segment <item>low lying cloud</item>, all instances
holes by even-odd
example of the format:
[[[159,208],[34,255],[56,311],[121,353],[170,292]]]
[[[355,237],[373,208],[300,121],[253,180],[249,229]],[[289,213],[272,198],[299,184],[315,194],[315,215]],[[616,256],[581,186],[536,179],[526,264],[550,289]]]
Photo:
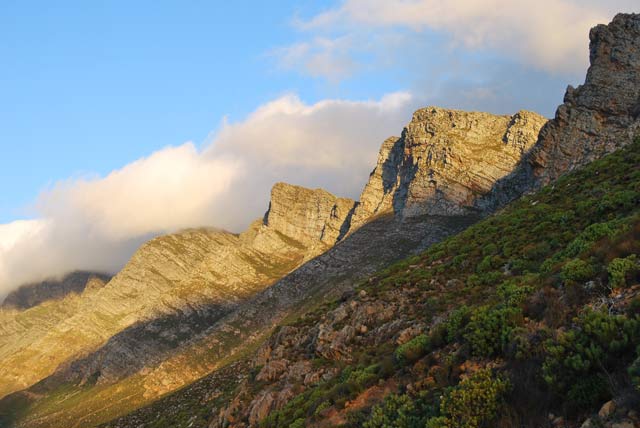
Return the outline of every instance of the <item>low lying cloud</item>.
[[[312,58],[323,57],[325,62],[331,62],[332,53],[339,52],[339,61],[344,62],[349,56],[345,53],[350,50],[352,59],[364,49],[368,50],[385,49],[384,44],[374,44],[362,43],[368,36],[386,34],[387,38],[408,32],[416,36],[426,32],[432,32],[444,36],[452,48],[462,48],[472,51],[486,50],[494,52],[542,71],[572,75],[582,74],[587,64],[588,31],[593,25],[609,22],[616,12],[632,11],[638,6],[629,0],[592,1],[586,0],[540,0],[534,3],[524,0],[451,0],[446,2],[435,0],[345,0],[338,6],[305,20],[296,20],[297,27],[310,36],[310,40],[298,44],[308,44],[315,47],[295,56],[301,64],[309,64]],[[338,52],[329,41],[330,36],[342,41],[341,48]],[[282,55],[288,59],[288,67],[293,68],[292,55]],[[314,43],[322,35],[323,44]],[[394,53],[387,51],[378,56],[387,56]],[[425,52],[411,52],[421,56]],[[315,73],[323,72],[320,67]],[[288,49],[280,51],[289,54]]]
[[[310,187],[322,187],[339,195],[357,198],[374,164],[378,148],[384,138],[398,133],[409,120],[416,102],[408,93],[393,93],[375,101],[325,100],[309,106],[294,95],[286,95],[262,106],[240,123],[224,122],[201,149],[189,142],[177,147],[168,147],[129,164],[103,177],[87,177],[65,180],[44,191],[33,205],[40,219],[0,225],[0,297],[20,284],[60,275],[75,269],[115,272],[122,266],[141,243],[155,235],[189,227],[212,226],[239,232],[267,209],[270,188],[275,181],[285,181]]]

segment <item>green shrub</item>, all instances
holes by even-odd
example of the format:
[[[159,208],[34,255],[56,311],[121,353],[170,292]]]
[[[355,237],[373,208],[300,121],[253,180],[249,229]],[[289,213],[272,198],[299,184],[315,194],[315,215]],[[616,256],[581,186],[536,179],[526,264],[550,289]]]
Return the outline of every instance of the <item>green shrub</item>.
[[[446,329],[447,333],[447,342],[451,343],[460,338],[461,338],[465,328],[469,321],[471,314],[471,310],[468,306],[464,305],[451,312],[445,324]]]
[[[427,419],[434,414],[434,409],[426,403],[422,395],[414,399],[406,394],[399,395],[395,394],[391,394],[380,404],[373,407],[370,417],[362,426],[365,428],[423,428]]]
[[[624,258],[617,258],[612,260],[608,265],[607,270],[609,277],[609,284],[612,289],[621,288],[627,286],[627,279],[628,275],[637,273],[639,267],[638,264],[637,256],[634,254]]]
[[[487,285],[494,285],[500,282],[503,278],[502,272],[496,271],[490,271],[478,274],[474,274],[470,275],[467,279],[467,285],[471,287],[475,287]]]
[[[494,377],[489,369],[485,369],[477,372],[470,377],[460,382],[460,384],[446,393],[442,399],[440,409],[442,416],[439,420],[428,422],[427,426],[453,428],[477,428],[489,425],[496,417],[503,402],[503,397],[509,388],[509,382],[499,377]]]
[[[440,416],[438,417],[434,417],[426,421],[425,428],[446,428],[447,426],[448,421],[446,417]]]
[[[565,263],[563,267],[560,275],[562,280],[566,282],[568,281],[583,282],[587,281],[595,276],[596,272],[592,264],[586,261],[579,259],[574,259]]]
[[[472,353],[477,356],[489,357],[500,353],[509,342],[513,330],[521,322],[522,314],[520,308],[501,305],[497,307],[482,306],[473,312],[464,335],[465,340],[471,345]]]
[[[568,400],[568,404],[577,409],[589,409],[608,400],[610,397],[609,387],[606,381],[599,375],[591,375],[576,380],[576,383],[570,387],[567,394]]]
[[[557,339],[547,341],[545,347],[547,355],[543,365],[543,378],[551,388],[559,394],[564,395],[586,378],[596,375],[604,376],[629,360],[629,356],[640,342],[640,321],[621,315],[610,315],[604,312],[587,311],[575,320],[575,326],[570,330],[559,335]],[[579,407],[583,405],[581,388],[575,387],[573,397],[581,400],[575,403],[567,403]]]
[[[305,419],[301,418],[297,419],[293,422],[293,423],[289,425],[289,428],[305,428],[306,426],[306,424]]]
[[[431,346],[429,337],[423,334],[421,334],[401,345],[396,349],[395,354],[396,360],[403,365],[413,363],[424,356],[424,355],[430,351],[430,346]]]

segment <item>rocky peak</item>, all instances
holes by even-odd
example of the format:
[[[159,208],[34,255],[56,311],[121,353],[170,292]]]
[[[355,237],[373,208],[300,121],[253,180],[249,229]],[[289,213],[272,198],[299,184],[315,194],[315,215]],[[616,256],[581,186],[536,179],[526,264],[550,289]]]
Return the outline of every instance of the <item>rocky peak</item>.
[[[354,225],[360,225],[373,215],[391,212],[408,216],[424,214],[439,215],[455,215],[468,213],[478,198],[490,191],[496,181],[511,173],[526,152],[533,146],[546,119],[536,113],[521,111],[511,116],[500,116],[487,113],[458,111],[428,106],[415,112],[411,121],[404,130],[401,137],[393,137],[384,142],[380,151],[377,164],[361,196],[360,204],[356,209],[353,221]]]
[[[272,188],[269,208],[264,218],[264,225],[307,246],[312,246],[320,242],[330,246],[335,244],[348,231],[351,216],[356,203],[350,199],[337,197],[322,189],[313,190],[284,183],[277,183]]]
[[[631,142],[634,137],[640,134],[640,14],[618,14],[609,25],[597,25],[590,32],[590,64],[584,84],[575,88],[568,86],[564,99],[564,103],[558,107],[555,117],[541,130],[539,143],[533,151],[530,159],[535,177],[543,184],[553,180],[565,172],[583,165]]]

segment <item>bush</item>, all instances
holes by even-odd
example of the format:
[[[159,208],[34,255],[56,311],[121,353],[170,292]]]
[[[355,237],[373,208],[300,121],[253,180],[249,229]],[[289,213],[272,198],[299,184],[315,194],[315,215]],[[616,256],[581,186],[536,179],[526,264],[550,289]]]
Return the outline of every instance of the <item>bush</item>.
[[[500,305],[494,308],[485,306],[481,307],[474,311],[467,326],[467,330],[464,337],[471,346],[472,352],[475,356],[489,357],[499,353],[504,349],[509,342],[514,328],[521,322],[522,314],[520,308]]]
[[[471,314],[471,310],[468,306],[464,305],[451,312],[445,324],[446,329],[447,333],[447,342],[451,343],[460,338],[461,338],[464,331],[464,329],[469,321]]]
[[[562,280],[566,282],[569,281],[580,282],[584,282],[594,277],[596,272],[591,263],[585,261],[580,259],[574,259],[567,262],[563,267],[560,275]]]
[[[631,274],[637,273],[638,269],[638,263],[637,256],[634,254],[624,258],[617,258],[612,260],[608,265],[607,270],[609,277],[609,284],[612,289],[621,288],[627,286],[627,277]]]
[[[401,345],[396,349],[395,354],[396,359],[399,363],[403,364],[413,363],[424,356],[424,355],[430,351],[430,338],[423,334],[421,334]]]
[[[362,425],[365,428],[423,428],[427,419],[435,413],[435,409],[427,404],[422,395],[413,399],[406,394],[401,395],[391,394],[380,404],[373,407],[369,420]]]
[[[478,428],[490,424],[496,417],[503,400],[503,396],[509,388],[509,382],[501,378],[494,378],[490,370],[485,369],[477,372],[470,377],[460,382],[458,386],[448,391],[442,399],[440,409],[442,417],[427,423],[426,427],[467,428]]]
[[[569,404],[576,409],[582,409],[586,410],[604,402],[610,398],[610,394],[608,385],[602,377],[598,375],[591,375],[577,380],[575,384],[570,387],[567,395]]]
[[[640,321],[636,319],[631,319],[623,315],[610,315],[604,312],[587,311],[575,320],[575,326],[570,330],[559,335],[557,339],[547,341],[545,347],[547,355],[543,367],[543,376],[548,385],[555,391],[563,396],[573,389],[573,396],[578,402],[568,404],[577,407],[583,406],[581,387],[573,387],[585,379],[597,375],[604,376],[629,360],[629,356],[640,342]]]
[[[297,419],[293,422],[293,423],[289,425],[289,428],[305,428],[306,426],[306,424],[305,419],[301,418]]]

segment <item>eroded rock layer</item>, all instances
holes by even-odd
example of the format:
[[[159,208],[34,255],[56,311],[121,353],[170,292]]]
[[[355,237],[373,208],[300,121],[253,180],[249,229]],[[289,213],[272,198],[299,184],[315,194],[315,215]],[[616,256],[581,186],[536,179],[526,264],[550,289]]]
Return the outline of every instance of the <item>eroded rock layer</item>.
[[[377,164],[362,194],[354,215],[353,224],[360,225],[372,216],[386,212],[392,212],[406,216],[421,214],[442,215],[456,215],[467,214],[479,198],[489,193],[496,182],[510,173],[533,146],[546,119],[535,113],[521,111],[511,116],[498,116],[487,113],[469,112],[429,107],[417,111],[400,138],[391,138],[385,141],[380,151]]]
[[[584,84],[575,88],[569,85],[564,98],[564,103],[558,107],[555,117],[541,131],[539,141],[530,159],[534,174],[543,185],[566,172],[586,164],[631,142],[635,136],[640,135],[640,14],[618,14],[609,25],[598,25],[590,31],[590,64]]]

